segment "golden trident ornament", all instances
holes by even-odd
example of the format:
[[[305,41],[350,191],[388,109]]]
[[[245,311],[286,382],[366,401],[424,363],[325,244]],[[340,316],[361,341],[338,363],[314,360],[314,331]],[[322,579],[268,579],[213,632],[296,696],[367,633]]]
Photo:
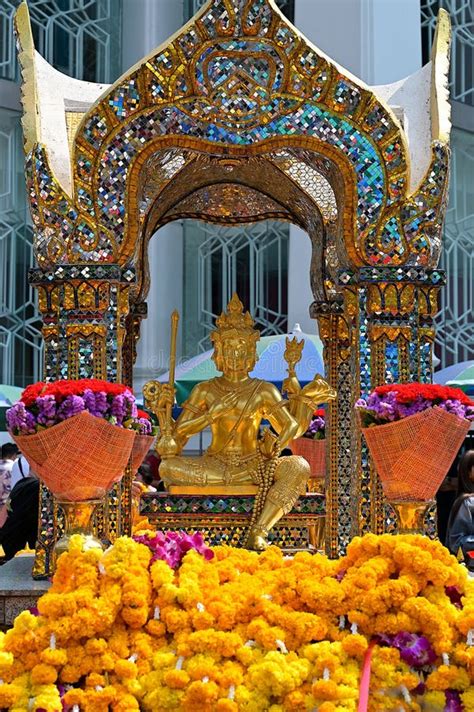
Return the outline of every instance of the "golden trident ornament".
[[[173,435],[172,403],[170,398],[165,398],[165,408],[160,402],[162,398],[163,388],[164,384],[157,381],[150,381],[145,384],[143,391],[145,406],[149,408],[158,418],[161,433],[160,439],[163,444],[166,440],[168,454],[163,454],[162,457],[171,456],[178,448]],[[171,315],[171,331],[170,354],[168,386],[168,390],[174,390],[175,373],[176,365],[177,337],[179,318],[179,313],[175,309]]]
[[[286,348],[284,354],[284,358],[288,365],[288,378],[296,377],[295,366],[301,359],[305,342],[303,338],[300,342],[296,336],[292,339],[286,336]]]

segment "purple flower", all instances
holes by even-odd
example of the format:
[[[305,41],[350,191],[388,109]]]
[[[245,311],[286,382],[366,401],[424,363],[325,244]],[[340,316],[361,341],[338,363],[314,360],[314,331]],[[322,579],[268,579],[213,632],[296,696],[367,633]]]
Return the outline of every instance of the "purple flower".
[[[56,401],[54,397],[50,395],[48,396],[41,396],[36,399],[36,405],[38,409],[37,420],[38,424],[47,426],[55,424],[57,421],[57,416]]]
[[[20,401],[6,411],[6,418],[8,429],[13,432],[20,431],[25,427],[26,423],[26,414],[27,412],[24,404]]]
[[[436,406],[463,419],[474,420],[474,407],[462,403],[458,399],[434,400],[425,398],[419,394],[411,403],[401,403],[397,402],[397,393],[394,391],[390,391],[381,395],[375,392],[370,394],[367,398],[361,398],[356,403],[356,407],[362,411],[364,424],[381,424],[402,419],[421,412]]]
[[[58,418],[60,421],[65,420],[74,416],[85,410],[84,400],[81,396],[73,395],[68,395],[64,400],[58,409]]]
[[[150,566],[155,560],[163,560],[173,569],[177,568],[181,563],[183,557],[190,549],[194,549],[208,560],[214,558],[214,553],[205,544],[201,534],[197,533],[191,535],[183,531],[177,532],[156,532],[153,536],[145,535],[133,536],[134,540],[145,545],[151,550],[153,555],[150,562]]]
[[[124,394],[119,394],[113,398],[111,405],[110,410],[111,415],[115,417],[117,421],[117,423],[121,425],[127,414],[127,410],[126,405],[124,398]]]
[[[108,402],[106,393],[102,391],[95,393],[95,408],[96,412],[99,416],[103,416],[107,412],[109,408],[109,404]]]
[[[400,632],[394,637],[392,645],[399,650],[401,659],[413,668],[423,667],[427,665],[432,665],[435,661],[437,656],[427,638],[414,633]]]
[[[139,429],[139,433],[143,435],[151,435],[152,433],[152,426],[151,422],[147,419],[143,418],[138,418]]]
[[[420,679],[419,683],[418,684],[415,688],[411,689],[410,692],[413,696],[420,695],[424,695],[426,691],[426,685],[424,681]]]
[[[464,707],[461,702],[460,693],[456,690],[446,690],[445,695],[446,703],[444,708],[444,712],[463,712]]]

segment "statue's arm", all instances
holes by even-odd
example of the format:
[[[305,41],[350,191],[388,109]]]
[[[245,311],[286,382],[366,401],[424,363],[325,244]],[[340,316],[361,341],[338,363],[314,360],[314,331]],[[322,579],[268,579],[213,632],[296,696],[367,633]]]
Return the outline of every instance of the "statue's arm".
[[[210,420],[207,406],[206,405],[206,398],[207,390],[205,384],[196,385],[187,401],[183,402],[183,409],[175,424],[174,431],[175,437],[186,440],[191,436],[200,432],[210,425]]]
[[[271,384],[265,384],[266,386],[263,394],[264,398],[264,414],[278,434],[282,449],[296,437],[299,429],[298,422],[290,412],[288,407],[289,403],[281,395],[277,388]]]
[[[297,392],[290,394],[289,398],[290,404],[289,408],[290,412],[298,423],[298,430],[295,437],[300,437],[308,428],[313,416],[314,412],[319,405],[327,402],[336,398],[336,391],[318,374],[311,382]]]

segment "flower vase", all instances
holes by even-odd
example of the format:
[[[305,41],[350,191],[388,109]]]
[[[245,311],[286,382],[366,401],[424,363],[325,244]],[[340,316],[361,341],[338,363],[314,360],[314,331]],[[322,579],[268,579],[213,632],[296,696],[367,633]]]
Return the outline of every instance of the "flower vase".
[[[63,511],[64,515],[64,532],[60,539],[55,543],[54,550],[54,560],[56,561],[58,557],[69,549],[71,537],[76,534],[80,534],[84,537],[83,546],[83,550],[98,549],[103,549],[103,545],[101,541],[95,537],[92,531],[92,518],[97,506],[103,503],[103,498],[74,501],[56,498],[57,503]]]
[[[396,515],[398,532],[400,534],[426,534],[425,530],[424,519],[429,508],[434,504],[434,500],[425,500],[421,501],[409,500],[390,500],[389,502],[393,509]]]

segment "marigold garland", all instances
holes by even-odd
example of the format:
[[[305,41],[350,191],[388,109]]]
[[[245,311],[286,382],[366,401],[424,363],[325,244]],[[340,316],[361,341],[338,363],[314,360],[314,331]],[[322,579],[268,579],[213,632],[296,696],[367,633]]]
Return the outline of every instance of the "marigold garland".
[[[0,709],[14,710],[104,712],[180,710],[187,712],[264,712],[317,710],[327,712],[357,709],[362,664],[369,642],[373,642],[370,712],[385,710],[421,710],[424,704],[434,710],[453,709],[474,710],[474,583],[444,547],[421,536],[366,535],[351,542],[346,556],[337,561],[303,552],[289,559],[274,547],[261,554],[218,546],[211,560],[190,549],[176,570],[156,558],[148,545],[121,537],[107,552],[82,551],[82,538],[73,536],[70,550],[60,558],[51,589],[38,602],[39,616],[26,611],[18,616],[12,629],[0,636]]]

